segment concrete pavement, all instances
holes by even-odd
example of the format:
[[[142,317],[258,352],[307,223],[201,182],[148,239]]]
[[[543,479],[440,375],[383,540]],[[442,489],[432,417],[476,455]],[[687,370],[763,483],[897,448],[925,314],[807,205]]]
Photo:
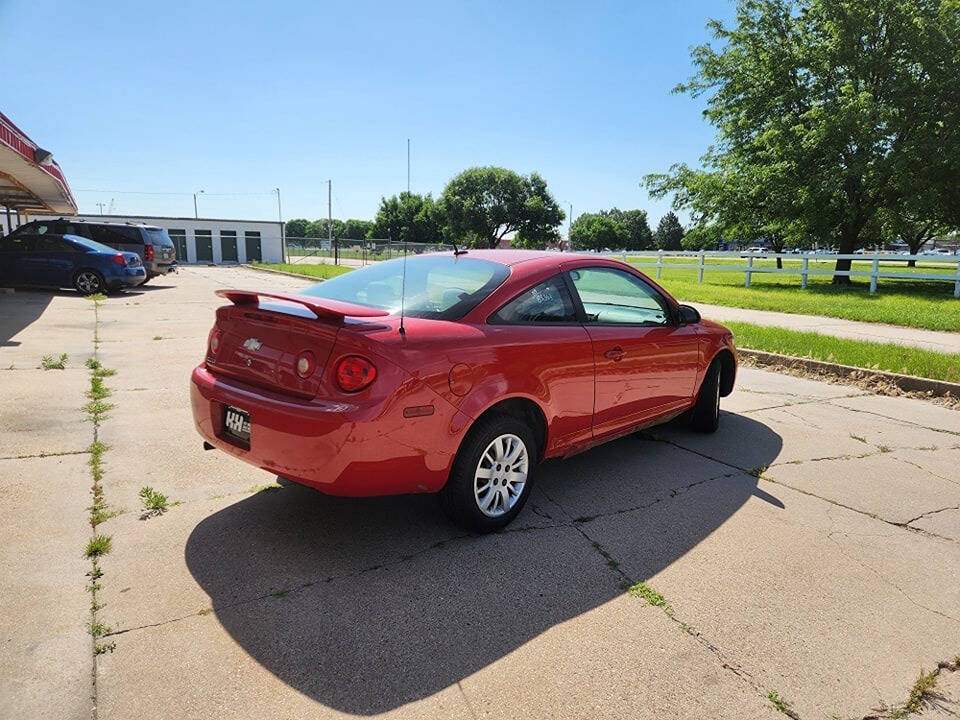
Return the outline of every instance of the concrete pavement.
[[[904,703],[921,667],[929,669],[960,654],[960,413],[920,401],[863,394],[859,389],[744,368],[714,436],[667,426],[540,468],[532,501],[507,533],[474,537],[447,523],[431,496],[358,500],[331,498],[282,481],[278,489],[258,489],[277,478],[201,447],[187,405],[187,376],[202,354],[219,286],[296,288],[305,281],[235,268],[189,268],[138,293],[110,297],[101,309],[99,358],[119,373],[107,380],[115,407],[103,425],[106,500],[128,511],[100,526],[113,537],[113,551],[103,561],[102,619],[114,628],[115,652],[93,658],[85,614],[83,546],[89,481],[83,454],[38,458],[46,447],[76,454],[91,441],[73,410],[83,404],[82,361],[92,352],[93,320],[88,301],[66,294],[23,293],[0,297],[0,367],[5,401],[1,409],[0,474],[5,614],[0,615],[0,717],[88,717],[94,665],[99,718],[330,717],[384,714],[392,717],[771,718],[780,716],[770,697],[784,698],[799,718],[861,717]],[[181,503],[148,520],[139,520],[137,490],[148,484]],[[943,669],[937,685],[944,708],[957,701],[956,674]],[[68,371],[36,371],[41,354],[70,352]],[[632,595],[624,586],[646,583]]]

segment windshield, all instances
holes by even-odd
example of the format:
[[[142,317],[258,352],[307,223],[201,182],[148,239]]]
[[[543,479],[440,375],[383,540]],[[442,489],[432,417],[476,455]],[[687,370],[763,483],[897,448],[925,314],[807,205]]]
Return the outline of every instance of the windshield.
[[[143,232],[147,244],[164,247],[173,247],[173,243],[165,229],[153,228],[143,228]]]
[[[509,268],[499,263],[450,255],[431,255],[407,258],[406,269],[404,312],[406,316],[432,319],[453,320],[462,317],[498,287],[509,274]],[[341,275],[303,290],[300,294],[352,303],[399,312],[403,283],[404,262],[402,258],[382,262]]]

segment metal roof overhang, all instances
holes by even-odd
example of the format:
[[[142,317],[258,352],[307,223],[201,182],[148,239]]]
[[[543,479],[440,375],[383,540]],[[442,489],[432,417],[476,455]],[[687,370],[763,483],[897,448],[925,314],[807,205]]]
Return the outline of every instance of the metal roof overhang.
[[[4,115],[0,112],[0,206],[5,206],[22,214],[45,213],[72,215],[77,214],[77,205],[62,171],[49,152],[39,147]]]

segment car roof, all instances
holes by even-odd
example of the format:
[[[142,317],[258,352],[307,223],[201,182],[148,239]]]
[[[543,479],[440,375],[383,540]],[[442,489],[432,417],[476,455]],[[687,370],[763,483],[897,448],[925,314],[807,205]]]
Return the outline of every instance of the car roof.
[[[96,225],[120,227],[131,227],[155,230],[160,230],[160,227],[143,223],[108,221],[89,220],[82,218],[60,217],[53,220],[34,220],[29,222],[44,223],[51,223],[55,222],[74,223],[86,225]]]
[[[505,265],[512,266],[526,262],[537,261],[541,264],[550,264],[555,265],[575,259],[594,258],[599,256],[589,254],[568,252],[533,250],[509,249],[467,249],[465,256],[495,262]]]

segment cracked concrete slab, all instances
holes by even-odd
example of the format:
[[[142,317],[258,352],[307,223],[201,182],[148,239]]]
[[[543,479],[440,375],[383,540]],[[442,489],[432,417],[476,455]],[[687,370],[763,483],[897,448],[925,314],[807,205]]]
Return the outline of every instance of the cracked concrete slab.
[[[0,555],[0,649],[0,715],[12,718],[41,718],[53,720],[88,719],[91,709],[92,641],[86,630],[90,614],[90,599],[84,588],[84,573],[90,568],[82,553],[91,532],[82,508],[89,504],[86,456],[66,456],[0,461],[0,534],[3,550]]]
[[[728,500],[734,480],[702,485],[653,513],[646,511],[598,519],[586,529],[634,577],[643,579],[665,596],[679,620],[694,627],[741,664],[763,686],[790,700],[801,717],[860,717],[880,703],[898,703],[916,675],[917,668],[960,647],[960,621],[942,615],[940,608],[960,606],[955,578],[960,559],[956,547],[937,545],[936,576],[918,587],[930,561],[930,540],[774,485],[767,490],[782,506],[751,497],[718,529],[670,565],[658,560],[672,546],[689,546],[689,536],[699,536],[700,515]],[[838,545],[832,533],[866,534],[862,542],[888,545],[882,563],[852,544]],[[912,574],[913,586],[900,577],[901,586],[875,571],[873,562],[886,571],[892,567]],[[741,475],[739,483],[749,485],[752,479]]]
[[[915,467],[895,462],[883,454],[876,454],[865,457],[840,459],[800,464],[777,464],[764,472],[764,476],[775,481],[864,512],[874,514],[890,522],[905,524],[925,513],[947,506],[960,505],[960,486]]]
[[[911,526],[932,534],[960,542],[960,508],[955,507],[932,512],[912,522]]]
[[[401,566],[388,566],[216,611],[213,615],[118,636],[118,651],[103,662],[100,686],[104,719],[146,713],[154,717],[200,718],[218,714],[226,697],[248,717],[323,717],[340,715],[433,716],[439,702],[452,715],[508,717],[701,717],[737,707],[739,717],[774,717],[773,708],[749,686],[698,650],[697,643],[643,601],[624,595],[614,575],[582,534],[570,528],[548,528],[531,535],[523,532],[461,539],[415,557]],[[257,572],[242,554],[224,555],[224,547],[201,548],[241,572]],[[310,553],[292,552],[280,559],[290,574],[313,563]],[[178,646],[178,671],[173,678],[162,669],[171,642]],[[208,568],[194,567],[194,578],[206,587]],[[394,526],[380,531],[383,538],[393,536]]]

